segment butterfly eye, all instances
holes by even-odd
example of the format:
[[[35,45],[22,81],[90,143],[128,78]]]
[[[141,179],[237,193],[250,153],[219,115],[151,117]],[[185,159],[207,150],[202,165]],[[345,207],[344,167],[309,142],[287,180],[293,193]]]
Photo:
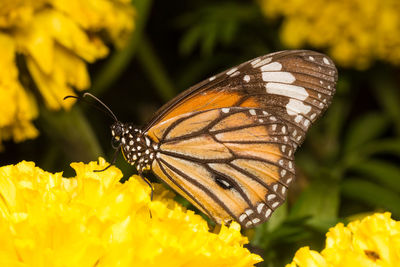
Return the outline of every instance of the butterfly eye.
[[[121,138],[118,136],[114,136],[112,139],[111,144],[114,149],[116,149],[120,147],[121,143]]]

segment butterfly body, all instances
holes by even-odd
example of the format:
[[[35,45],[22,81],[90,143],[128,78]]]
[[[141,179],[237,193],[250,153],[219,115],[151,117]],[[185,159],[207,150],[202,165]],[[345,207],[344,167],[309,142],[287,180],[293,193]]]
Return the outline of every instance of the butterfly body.
[[[143,133],[141,129],[137,128],[131,123],[127,123],[115,122],[111,127],[111,132],[115,143],[120,143],[121,145],[122,152],[127,162],[132,165],[136,165],[137,170],[141,173],[146,170],[149,170],[158,149],[158,144],[152,141],[153,140]]]
[[[221,225],[235,219],[245,228],[252,227],[267,220],[275,209],[284,202],[288,188],[295,178],[294,154],[297,148],[304,140],[306,131],[328,106],[334,93],[337,77],[337,71],[332,61],[324,55],[313,51],[294,50],[274,53],[251,60],[214,76],[183,92],[164,106],[144,128],[138,129],[129,124],[117,122],[111,127],[114,140],[122,150],[127,161],[136,167],[139,173],[150,170],[204,213]]]

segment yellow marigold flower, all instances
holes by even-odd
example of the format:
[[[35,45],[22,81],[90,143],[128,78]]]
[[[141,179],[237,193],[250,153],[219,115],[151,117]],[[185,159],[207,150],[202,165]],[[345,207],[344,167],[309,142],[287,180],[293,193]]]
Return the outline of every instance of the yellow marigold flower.
[[[102,172],[93,172],[104,168],[108,164],[100,157],[99,164],[92,162],[88,164],[78,163],[71,163],[76,172],[76,177],[63,178],[61,173],[52,174],[36,167],[33,162],[22,162],[16,165],[0,167],[0,265],[5,266],[250,266],[262,260],[260,256],[251,253],[243,247],[248,239],[240,234],[240,226],[233,222],[230,227],[222,226],[219,233],[211,233],[205,220],[190,210],[186,210],[170,198],[170,191],[156,188],[154,200],[150,201],[150,187],[135,175],[122,185],[119,181],[122,176],[121,171],[114,166]]]
[[[1,140],[13,138],[16,142],[29,138],[33,138],[37,135],[37,131],[31,122],[37,115],[37,110],[32,98],[26,90],[22,87],[18,81],[18,70],[14,63],[15,59],[15,46],[13,40],[7,35],[0,32],[0,97],[0,149],[1,147]]]
[[[53,109],[68,108],[74,101],[62,101],[64,96],[73,94],[73,89],[84,90],[90,86],[90,80],[85,62],[91,63],[107,55],[109,51],[101,37],[107,36],[108,41],[112,41],[117,47],[123,46],[134,27],[133,15],[134,11],[129,0],[1,0],[0,5],[0,64],[3,70],[0,77],[0,98],[2,102],[2,117],[0,121],[0,141],[12,138],[17,141],[35,137],[38,133],[31,122],[37,115],[36,103],[20,82],[17,77],[28,74],[17,69],[16,54],[20,55],[29,73],[42,96],[47,107]]]
[[[397,266],[400,261],[400,222],[391,219],[391,214],[387,212],[385,213],[377,213],[360,220],[354,221],[345,226],[341,222],[327,232],[326,248],[320,253],[311,250],[307,247],[302,248],[297,251],[292,263],[287,265],[288,267],[317,266],[393,266]]]
[[[400,2],[396,0],[371,0],[367,1],[355,0],[336,0],[332,1],[316,0],[289,0],[285,1],[275,0],[258,0],[265,15],[271,18],[283,16],[284,20],[281,29],[281,38],[284,44],[293,48],[301,47],[307,44],[319,48],[329,48],[331,56],[340,64],[344,66],[354,66],[360,69],[366,68],[375,60],[381,60],[400,65]]]

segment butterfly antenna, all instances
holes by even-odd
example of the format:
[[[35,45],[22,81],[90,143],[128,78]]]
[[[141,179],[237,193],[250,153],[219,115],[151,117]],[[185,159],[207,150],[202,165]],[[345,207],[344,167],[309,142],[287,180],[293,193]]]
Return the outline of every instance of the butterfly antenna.
[[[108,106],[95,96],[90,93],[87,93],[87,92],[83,94],[83,98],[84,97],[88,96],[94,99],[104,107],[114,119],[115,121],[119,121],[118,120],[116,116],[111,110]]]
[[[115,121],[118,121],[117,117],[115,115],[107,105],[105,104],[99,99],[93,95],[89,93],[84,93],[82,97],[69,95],[69,96],[64,97],[64,101],[65,100],[69,98],[74,98],[84,102],[91,105],[97,109],[103,112],[109,116]],[[87,101],[88,100],[82,99],[86,96],[90,96],[92,98],[97,102],[101,104],[104,109],[102,109],[92,103]]]

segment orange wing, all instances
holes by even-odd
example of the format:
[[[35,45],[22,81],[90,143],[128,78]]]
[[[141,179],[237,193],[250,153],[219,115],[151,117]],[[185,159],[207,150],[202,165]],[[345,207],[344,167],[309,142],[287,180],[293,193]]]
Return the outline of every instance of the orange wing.
[[[283,203],[288,186],[294,178],[295,173],[293,159],[293,155],[296,149],[303,141],[307,130],[329,105],[335,90],[337,78],[337,71],[332,61],[324,55],[313,51],[293,50],[269,54],[243,63],[206,80],[185,91],[162,107],[146,127],[139,131],[138,137],[128,129],[126,139],[121,138],[131,164],[138,158],[137,169],[141,171],[151,167],[153,172],[183,196],[218,223],[225,223],[235,219],[244,227],[251,227],[265,221],[279,205]]]
[[[156,125],[149,130],[147,134],[154,140],[159,140],[159,147],[151,167],[155,174],[206,214],[221,224],[235,219],[244,227],[251,227],[267,220],[274,210],[284,201],[288,186],[294,178],[293,148],[290,141],[286,124],[276,117],[261,109],[236,108],[220,108],[203,111],[190,112],[175,116]]]
[[[326,56],[317,52],[302,50],[289,50],[266,55],[246,62],[221,73],[202,82],[185,91],[163,106],[143,131],[147,131],[154,126],[164,123],[177,116],[193,112],[228,107],[241,107],[262,109],[280,118],[288,127],[289,135],[295,149],[304,141],[306,131],[328,106],[334,93],[337,79],[337,71],[332,61]]]

